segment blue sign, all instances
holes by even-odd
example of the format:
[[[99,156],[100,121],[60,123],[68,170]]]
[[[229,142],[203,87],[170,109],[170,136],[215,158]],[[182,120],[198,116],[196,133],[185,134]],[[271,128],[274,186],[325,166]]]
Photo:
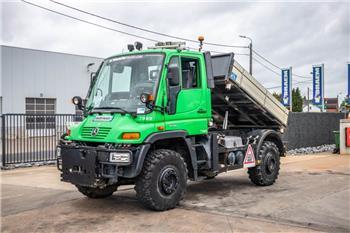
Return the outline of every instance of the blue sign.
[[[348,97],[347,95],[348,99],[347,97],[348,100],[349,105],[350,103],[350,63],[348,63]]]
[[[323,103],[323,77],[323,66],[321,65],[319,66],[313,66],[313,73],[312,71],[313,77],[313,104],[316,105],[322,105]]]
[[[230,79],[234,81],[236,81],[237,77],[237,75],[233,72],[231,72],[231,74]]]
[[[291,70],[289,69],[282,69],[282,104],[285,106],[290,106],[291,104]]]

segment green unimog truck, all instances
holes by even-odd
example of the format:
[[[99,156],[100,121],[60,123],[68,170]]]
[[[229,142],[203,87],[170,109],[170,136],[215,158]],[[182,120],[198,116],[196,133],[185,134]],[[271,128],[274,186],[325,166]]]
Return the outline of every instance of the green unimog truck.
[[[233,53],[212,55],[208,52],[187,50],[182,43],[165,42],[143,51],[139,43],[128,46],[128,52],[105,59],[96,73],[92,77],[86,101],[79,97],[73,97],[72,102],[84,111],[84,120],[68,128],[57,148],[57,163],[63,181],[72,183],[83,194],[91,198],[103,198],[112,195],[120,185],[134,184],[138,200],[146,207],[156,210],[167,210],[175,207],[185,195],[187,179],[194,181],[213,178],[219,173],[241,168],[247,168],[250,180],[256,185],[265,186],[273,184],[278,176],[280,165],[280,158],[284,153],[284,145],[281,139],[281,134],[286,126],[289,112],[260,84],[235,61]]]

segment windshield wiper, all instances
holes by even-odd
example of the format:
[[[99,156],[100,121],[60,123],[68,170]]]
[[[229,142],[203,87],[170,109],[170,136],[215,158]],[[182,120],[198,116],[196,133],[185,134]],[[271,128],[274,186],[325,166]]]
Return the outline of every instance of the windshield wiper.
[[[135,113],[133,112],[126,111],[125,109],[118,107],[111,107],[108,106],[104,107],[97,107],[93,108],[90,112],[90,114],[95,113],[101,113],[101,111],[94,111],[97,110],[120,110],[118,111],[110,111],[110,113],[117,113],[122,112],[124,114],[129,114],[133,116],[135,116]]]

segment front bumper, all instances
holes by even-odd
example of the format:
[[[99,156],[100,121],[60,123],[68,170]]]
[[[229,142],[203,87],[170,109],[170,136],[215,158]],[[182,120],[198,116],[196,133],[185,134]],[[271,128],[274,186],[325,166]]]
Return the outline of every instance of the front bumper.
[[[144,157],[148,150],[149,145],[141,145],[125,149],[109,149],[102,147],[81,146],[74,144],[65,144],[57,146],[60,148],[60,156],[57,156],[57,164],[58,168],[61,172],[61,180],[63,181],[82,186],[97,187],[102,185],[113,184],[117,183],[119,178],[123,177],[126,178],[133,178],[137,176],[141,169],[139,165],[143,163]],[[124,163],[120,164],[109,161],[109,156],[111,152],[130,153],[131,157],[130,162],[126,164]]]

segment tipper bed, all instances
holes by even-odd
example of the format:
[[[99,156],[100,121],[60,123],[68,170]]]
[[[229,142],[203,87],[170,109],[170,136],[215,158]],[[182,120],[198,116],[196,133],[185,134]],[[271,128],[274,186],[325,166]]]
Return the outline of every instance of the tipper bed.
[[[283,128],[287,126],[288,114],[288,110],[265,88],[236,61],[234,59],[234,53],[227,53],[229,54],[212,55],[212,63],[215,86],[212,90],[212,110],[215,117],[222,120],[225,118],[225,114],[228,114],[227,121],[228,129],[237,128],[253,127],[260,128]]]

